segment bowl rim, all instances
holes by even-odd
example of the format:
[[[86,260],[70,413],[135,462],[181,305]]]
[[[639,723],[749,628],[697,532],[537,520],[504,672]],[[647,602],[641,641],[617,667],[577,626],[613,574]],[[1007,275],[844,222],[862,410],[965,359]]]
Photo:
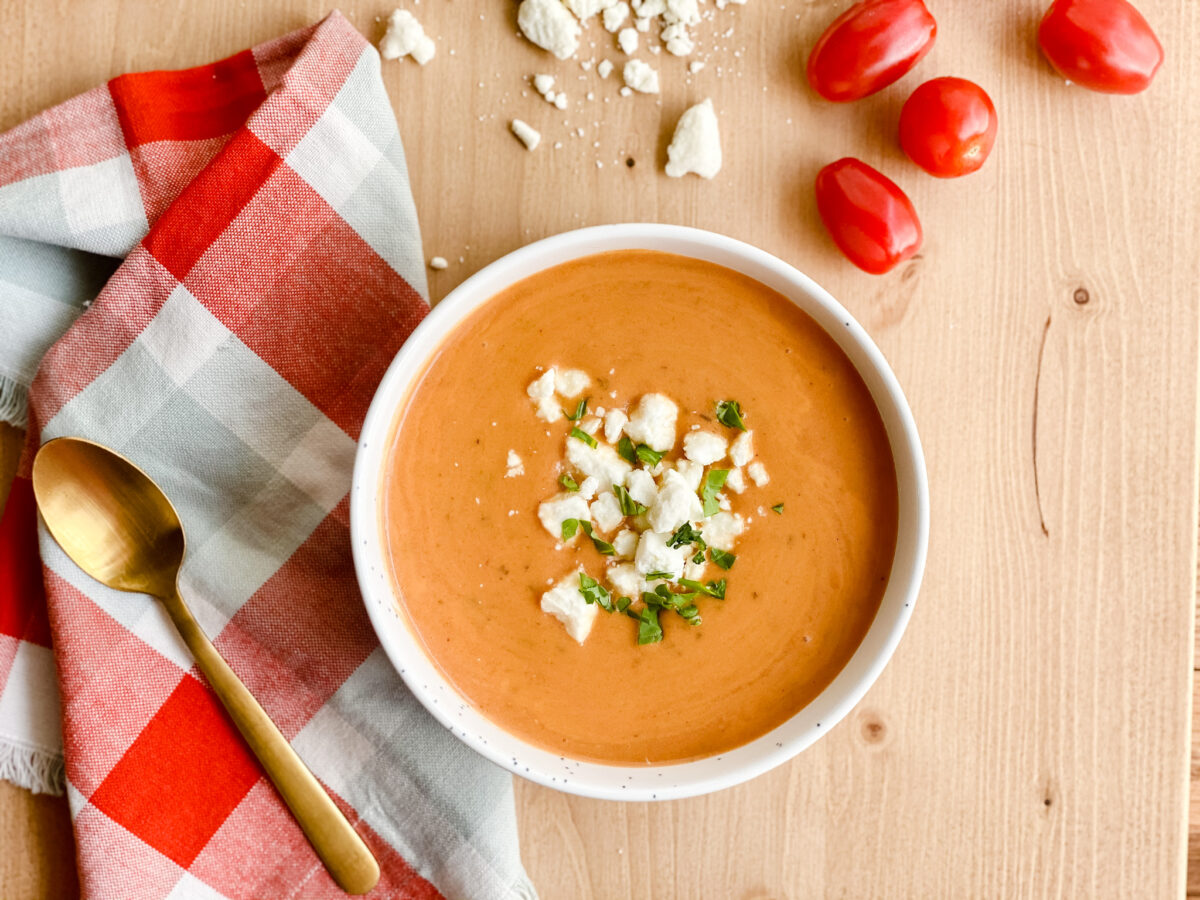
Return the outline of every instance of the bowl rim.
[[[555,789],[579,795],[612,800],[666,800],[704,794],[747,781],[795,757],[833,727],[853,709],[884,670],[910,620],[922,579],[928,550],[930,506],[926,466],[915,419],[892,368],[868,333],[836,299],[796,267],[754,246],[723,234],[684,226],[636,222],[580,228],[541,239],[502,256],[458,284],[417,326],[393,359],[374,394],[357,441],[350,497],[350,529],[354,567],[368,616],[387,657],[414,696],[447,729],[477,753],[517,775]],[[574,760],[521,740],[470,706],[442,674],[401,612],[390,581],[379,514],[378,487],[386,460],[391,426],[412,385],[446,339],[469,314],[506,287],[547,268],[585,256],[620,249],[662,249],[734,268],[781,292],[816,320],[844,351],[868,386],[884,421],[898,476],[900,528],[911,529],[899,534],[888,587],[864,639],[841,671],[810,703],[772,731],[734,750],[692,761],[648,766]],[[903,582],[895,584],[902,539],[906,546]],[[902,457],[908,479],[901,483]],[[886,621],[882,618],[885,602],[890,610]]]

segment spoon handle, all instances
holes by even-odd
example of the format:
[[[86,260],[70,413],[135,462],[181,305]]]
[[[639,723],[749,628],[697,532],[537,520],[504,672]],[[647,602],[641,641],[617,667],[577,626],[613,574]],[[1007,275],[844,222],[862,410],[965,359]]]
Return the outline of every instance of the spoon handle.
[[[377,883],[380,872],[378,864],[369,849],[246,687],[223,659],[195,620],[177,589],[171,596],[161,598],[176,627],[204,675],[287,805],[314,849],[337,884],[349,894],[365,894]]]

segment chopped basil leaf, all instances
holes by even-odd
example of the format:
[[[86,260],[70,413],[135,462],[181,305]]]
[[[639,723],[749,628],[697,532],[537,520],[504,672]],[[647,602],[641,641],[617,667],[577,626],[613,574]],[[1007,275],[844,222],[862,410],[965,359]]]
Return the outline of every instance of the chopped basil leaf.
[[[729,470],[717,469],[711,469],[705,474],[701,489],[701,498],[703,502],[703,512],[706,518],[716,514],[720,507],[717,495],[725,485]]]
[[[719,584],[711,580],[707,586],[687,578],[680,578],[679,583],[689,590],[710,597],[715,597],[719,600],[725,600],[725,582],[723,579]]]
[[[705,547],[701,546],[699,550],[692,558],[693,564],[699,565],[704,562]]]
[[[623,596],[616,601],[616,608],[617,612],[624,613],[632,603],[631,597]]]
[[[709,549],[711,560],[723,569],[729,570],[737,559],[736,555],[713,547]]]
[[[580,524],[580,520],[573,518],[563,519],[561,527],[562,539],[565,542],[571,540],[577,532]]]
[[[580,401],[573,412],[568,412],[565,408],[562,411],[565,417],[570,421],[579,421],[586,413],[588,401],[586,398]]]
[[[598,444],[597,440],[592,436],[583,431],[577,427],[573,427],[570,432],[570,436],[583,442],[592,448],[596,448]]]
[[[558,482],[569,492],[575,492],[579,490],[579,485],[569,473],[564,473],[559,477]]]
[[[700,543],[703,547],[703,542],[700,531],[694,529],[690,523],[685,522],[671,536],[667,541],[667,547],[672,548],[677,548],[686,544]]]
[[[590,522],[580,520],[579,525],[591,540],[596,550],[605,555],[615,555],[615,548],[609,543],[595,536],[593,532],[593,527]]]
[[[628,436],[622,436],[619,441],[617,447],[618,454],[629,463],[634,465],[638,462],[633,444]]]
[[[782,516],[784,509],[784,505],[782,502],[771,507],[772,511]]]
[[[648,607],[661,608],[664,604],[663,598],[654,592],[642,592],[642,602]]]
[[[638,636],[637,640],[639,645],[660,642],[664,636],[659,622],[657,609],[646,605],[637,616],[639,623]]]
[[[633,500],[626,489],[622,486],[614,483],[612,487],[613,492],[617,499],[623,515],[628,516],[634,516],[643,514],[647,511],[647,507]]]
[[[663,580],[671,580],[673,577],[671,573],[663,571],[657,571],[648,573],[644,576],[646,581]]]
[[[746,427],[739,402],[732,399],[716,403],[716,417],[720,422],[728,427],[735,428],[745,431]]]
[[[637,446],[635,452],[637,458],[650,467],[657,465],[662,459],[664,454],[654,450],[644,443]]]
[[[613,609],[610,592],[585,573],[581,571],[579,592],[583,597],[586,603],[590,605],[596,603],[610,613]]]
[[[689,604],[676,611],[685,619],[694,619],[698,617],[698,613],[699,611],[695,604]]]

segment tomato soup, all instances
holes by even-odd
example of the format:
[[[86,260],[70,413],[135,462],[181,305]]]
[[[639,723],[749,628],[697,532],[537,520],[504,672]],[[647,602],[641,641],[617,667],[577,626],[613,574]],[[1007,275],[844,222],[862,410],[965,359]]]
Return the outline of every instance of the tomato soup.
[[[575,260],[524,279],[480,306],[441,346],[398,412],[382,486],[381,521],[397,600],[432,659],[465,699],[502,728],[534,744],[571,758],[622,764],[681,762],[721,753],[757,738],[787,720],[817,696],[849,661],[875,617],[888,581],[896,544],[898,508],[895,468],[881,416],[860,376],[829,334],[788,299],[747,276],[705,261],[652,251],[616,251]],[[579,398],[591,408],[631,410],[645,394],[665,393],[678,403],[675,440],[658,469],[681,466],[684,438],[697,427],[733,439],[740,433],[714,405],[735,398],[769,478],[721,494],[721,503],[746,522],[729,569],[707,564],[704,580],[723,579],[724,599],[697,593],[698,626],[665,609],[660,615],[661,640],[641,644],[633,610],[598,614],[582,643],[539,605],[546,592],[581,569],[600,583],[615,560],[584,534],[567,543],[548,533],[538,507],[572,480],[563,447],[581,421],[539,419],[526,388],[550,366],[587,372],[590,382]]]

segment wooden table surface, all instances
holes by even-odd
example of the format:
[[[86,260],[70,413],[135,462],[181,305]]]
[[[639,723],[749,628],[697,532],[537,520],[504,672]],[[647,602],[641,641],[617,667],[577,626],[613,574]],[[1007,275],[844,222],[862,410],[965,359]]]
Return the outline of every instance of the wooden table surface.
[[[706,227],[755,243],[813,275],[863,322],[894,366],[913,406],[928,454],[933,524],[928,570],[917,613],[892,663],[861,705],[827,737],[790,764],[741,787],[687,802],[626,805],[572,798],[517,780],[525,862],[544,898],[1009,897],[1177,897],[1185,892],[1196,546],[1200,120],[1199,5],[1191,0],[1137,0],[1167,47],[1167,64],[1146,95],[1110,98],[1066,86],[1037,55],[1033,32],[1045,0],[938,0],[939,40],[917,72],[880,95],[849,107],[816,102],[801,76],[806,49],[846,0],[754,1],[696,29],[706,70],[688,80],[682,60],[647,55],[662,70],[663,96],[619,98],[618,84],[536,50],[515,36],[513,4],[405,0],[438,40],[438,57],[423,69],[408,60],[383,65],[405,143],[427,251],[452,261],[429,279],[434,300],[489,261],[531,240],[585,224],[647,219]],[[0,0],[0,130],[123,71],[201,64],[317,19],[327,10],[320,2],[84,0],[35,4]],[[839,257],[818,224],[810,187],[817,169],[840,155],[858,155],[900,182],[915,202],[927,231],[923,253],[887,277],[865,276]],[[950,73],[979,80],[995,99],[1001,122],[998,146],[982,172],[960,181],[935,181],[905,161],[892,138],[900,104],[919,80]],[[65,804],[0,785],[0,896],[69,896],[74,888]],[[665,147],[680,111],[711,95],[721,118],[725,167],[713,182],[664,177]],[[539,100],[526,83],[533,72],[555,73],[573,101],[564,113]],[[373,41],[390,6],[349,1],[343,11]],[[542,130],[543,146],[529,154],[506,131],[514,115]],[[580,57],[622,59],[608,35],[593,25]]]

